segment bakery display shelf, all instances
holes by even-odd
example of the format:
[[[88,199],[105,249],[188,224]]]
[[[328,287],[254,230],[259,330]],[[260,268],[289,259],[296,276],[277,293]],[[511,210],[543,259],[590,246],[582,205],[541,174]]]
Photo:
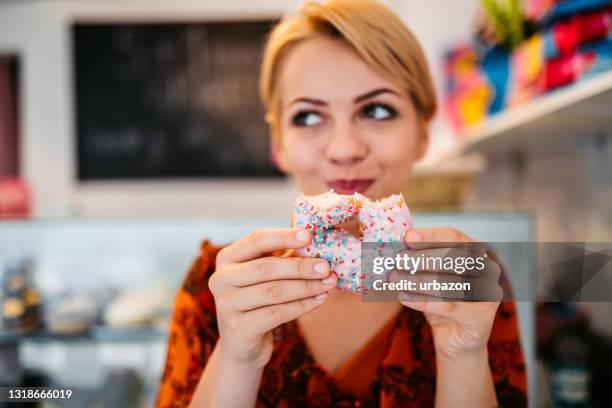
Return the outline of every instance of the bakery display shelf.
[[[536,98],[531,102],[507,110],[493,116],[482,123],[468,129],[460,134],[460,141],[456,148],[452,150],[450,156],[459,156],[470,153],[478,152],[493,156],[521,150],[538,151],[549,151],[556,148],[562,149],[568,146],[572,146],[581,139],[591,136],[610,134],[612,130],[612,70],[577,82]]]
[[[164,340],[167,335],[167,331],[156,328],[143,328],[121,329],[104,326],[93,326],[88,331],[72,334],[59,334],[50,332],[43,328],[37,329],[33,331],[24,333],[0,333],[0,345],[6,345],[24,342],[80,342],[87,341],[104,343],[105,342],[146,342],[160,340]]]

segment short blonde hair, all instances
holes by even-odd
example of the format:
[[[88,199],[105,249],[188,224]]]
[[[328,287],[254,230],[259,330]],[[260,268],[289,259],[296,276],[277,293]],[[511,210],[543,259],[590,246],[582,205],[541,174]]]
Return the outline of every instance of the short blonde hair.
[[[260,76],[260,94],[266,110],[266,120],[270,127],[273,139],[280,136],[280,99],[277,85],[279,67],[284,56],[292,46],[306,39],[321,35],[345,40],[375,72],[393,82],[402,85],[411,98],[421,119],[427,121],[432,118],[436,110],[436,99],[433,85],[425,56],[416,38],[400,18],[384,5],[374,0],[329,0],[323,3],[305,2],[294,15],[287,15],[271,30],[264,52]]]

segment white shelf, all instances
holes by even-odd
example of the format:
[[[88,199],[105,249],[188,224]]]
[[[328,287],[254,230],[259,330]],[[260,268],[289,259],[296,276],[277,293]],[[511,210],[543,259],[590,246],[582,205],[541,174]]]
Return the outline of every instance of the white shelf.
[[[577,139],[593,136],[599,134],[612,134],[612,71],[562,88],[547,95],[543,95],[524,105],[513,108],[493,116],[481,124],[468,129],[459,136],[461,141],[450,155],[455,156],[478,152],[491,156],[509,153],[517,150],[544,151],[561,150],[570,146],[575,146]]]
[[[461,175],[476,174],[482,171],[486,166],[486,160],[481,154],[469,154],[461,157],[448,157],[443,160],[439,159],[427,162],[417,162],[413,169],[413,176],[427,176],[450,175]]]

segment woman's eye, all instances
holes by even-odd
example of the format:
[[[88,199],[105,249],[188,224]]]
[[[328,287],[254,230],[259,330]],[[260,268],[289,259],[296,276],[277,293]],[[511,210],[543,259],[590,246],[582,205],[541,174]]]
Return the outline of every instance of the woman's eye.
[[[299,112],[293,117],[292,122],[295,126],[302,127],[306,127],[313,126],[318,124],[322,121],[321,117],[318,113],[311,111],[302,111],[304,112]]]
[[[363,116],[370,119],[379,120],[383,120],[393,118],[396,114],[395,110],[389,106],[381,104],[369,104],[364,107],[362,111]]]

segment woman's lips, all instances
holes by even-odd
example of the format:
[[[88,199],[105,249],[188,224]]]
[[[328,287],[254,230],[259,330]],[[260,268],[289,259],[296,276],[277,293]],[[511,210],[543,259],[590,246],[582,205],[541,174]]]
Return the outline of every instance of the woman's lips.
[[[371,186],[374,181],[373,179],[354,179],[350,180],[346,179],[338,179],[327,182],[328,186],[333,189],[336,193],[349,195],[356,192],[363,193]]]

